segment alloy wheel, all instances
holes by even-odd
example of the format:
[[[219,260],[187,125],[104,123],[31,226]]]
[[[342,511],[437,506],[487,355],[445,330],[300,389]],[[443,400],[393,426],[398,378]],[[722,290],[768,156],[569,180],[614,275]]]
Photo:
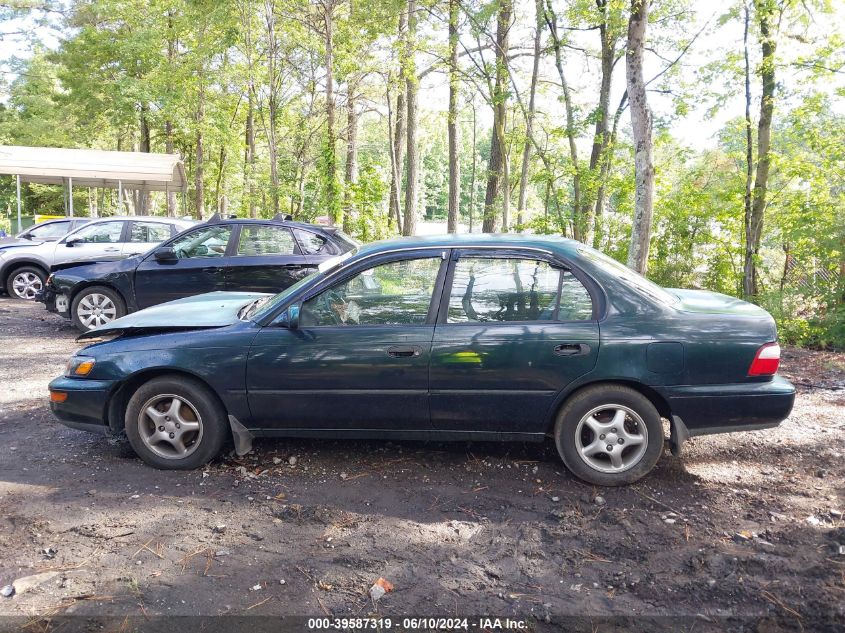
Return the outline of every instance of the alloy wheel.
[[[150,398],[141,408],[137,421],[140,438],[148,449],[160,457],[167,459],[182,459],[190,455],[199,447],[203,434],[203,424],[197,408],[184,397],[171,394],[162,394]]]
[[[20,299],[33,300],[38,292],[43,289],[43,282],[39,276],[32,272],[26,271],[14,275],[12,285],[14,292]]]
[[[99,293],[91,293],[82,298],[79,302],[77,309],[77,313],[79,320],[86,328],[91,329],[103,325],[112,321],[116,318],[117,313],[117,309],[113,301],[106,295]]]
[[[648,445],[648,431],[642,418],[634,410],[622,405],[608,404],[594,408],[582,417],[576,429],[575,438],[577,452],[583,461],[592,468],[603,473],[621,473],[633,467],[642,459]]]

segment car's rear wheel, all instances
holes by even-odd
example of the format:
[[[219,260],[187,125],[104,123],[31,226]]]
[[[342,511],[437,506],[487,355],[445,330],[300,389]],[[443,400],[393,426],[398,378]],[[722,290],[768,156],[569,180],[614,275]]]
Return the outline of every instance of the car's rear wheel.
[[[125,416],[125,433],[136,454],[149,465],[162,469],[193,469],[204,465],[219,453],[227,437],[226,415],[218,399],[209,389],[196,380],[178,376],[154,378],[140,387],[129,401]]]
[[[7,279],[6,286],[7,291],[10,297],[27,300],[34,300],[36,295],[39,291],[43,290],[46,279],[46,274],[41,268],[34,266],[22,266],[12,271]]]
[[[92,286],[82,290],[74,297],[71,307],[71,315],[73,323],[80,331],[85,332],[108,323],[127,314],[125,302],[117,292],[104,286]]]
[[[640,393],[628,387],[610,384],[588,387],[572,396],[560,410],[555,427],[555,440],[559,452],[568,469],[580,479],[596,485],[613,486],[629,484],[646,475],[658,461],[664,445],[663,430],[659,413],[651,401]]]

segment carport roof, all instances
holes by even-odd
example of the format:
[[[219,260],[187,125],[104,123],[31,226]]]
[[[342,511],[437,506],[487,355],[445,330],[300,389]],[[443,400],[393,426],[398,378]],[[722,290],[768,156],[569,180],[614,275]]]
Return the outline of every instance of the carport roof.
[[[69,178],[74,186],[135,189],[155,191],[185,191],[187,187],[184,166],[178,155],[154,153],[108,151],[101,150],[14,146],[0,146],[0,174],[19,175],[22,181],[45,184],[65,184]]]

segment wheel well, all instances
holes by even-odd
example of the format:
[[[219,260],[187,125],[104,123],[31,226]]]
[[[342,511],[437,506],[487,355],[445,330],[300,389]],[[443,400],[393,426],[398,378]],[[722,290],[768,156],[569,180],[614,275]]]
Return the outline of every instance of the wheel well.
[[[68,302],[70,305],[79,293],[89,288],[96,287],[104,287],[118,294],[126,306],[127,304],[126,298],[118,288],[106,282],[99,281],[91,282],[83,282],[74,287],[72,295],[68,298]]]
[[[209,383],[191,372],[165,367],[142,370],[132,375],[116,389],[110,397],[107,406],[107,417],[108,425],[114,433],[120,434],[124,431],[126,409],[132,396],[141,385],[152,379],[164,376],[172,376],[189,378],[198,382],[204,386],[213,394],[222,410],[227,413],[226,407]]]
[[[557,415],[560,410],[571,398],[585,389],[601,385],[618,385],[630,388],[644,396],[654,405],[661,417],[672,421],[671,410],[666,400],[660,394],[650,387],[641,383],[631,380],[618,379],[614,380],[606,380],[593,382],[582,385],[573,391],[567,394],[558,404],[553,411],[547,426],[547,433],[553,432]]]
[[[49,270],[47,269],[41,264],[35,261],[22,260],[10,263],[4,271],[2,280],[2,286],[5,288],[9,278],[15,271],[23,267],[33,267],[37,268],[43,272],[46,278],[49,274]]]

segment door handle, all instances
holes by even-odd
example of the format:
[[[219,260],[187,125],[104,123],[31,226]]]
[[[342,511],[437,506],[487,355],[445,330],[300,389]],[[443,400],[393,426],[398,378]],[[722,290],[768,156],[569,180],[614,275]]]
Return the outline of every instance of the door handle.
[[[560,344],[554,347],[554,354],[562,356],[573,356],[586,355],[590,353],[591,349],[589,345],[582,343],[576,344]]]
[[[387,349],[388,355],[392,357],[413,357],[420,356],[422,352],[422,348],[415,346],[394,346]]]

